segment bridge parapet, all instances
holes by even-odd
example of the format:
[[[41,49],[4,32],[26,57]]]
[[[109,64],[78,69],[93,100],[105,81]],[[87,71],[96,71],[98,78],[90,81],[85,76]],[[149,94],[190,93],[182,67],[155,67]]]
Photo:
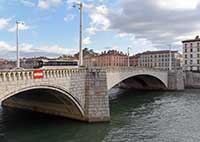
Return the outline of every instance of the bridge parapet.
[[[23,80],[27,80],[34,79],[34,70],[19,70],[21,71],[15,70],[10,70],[8,71],[0,71],[0,82],[11,81]],[[49,69],[47,70],[43,70],[43,76],[44,80],[46,78],[53,78],[57,77],[60,78],[73,75],[74,74],[87,72],[86,71],[85,69],[62,69],[58,70],[54,69]]]
[[[145,72],[149,71],[160,72],[169,72],[166,70],[164,70],[152,68],[137,67],[105,67],[104,70],[105,68],[106,72],[117,72],[132,71],[136,71]]]

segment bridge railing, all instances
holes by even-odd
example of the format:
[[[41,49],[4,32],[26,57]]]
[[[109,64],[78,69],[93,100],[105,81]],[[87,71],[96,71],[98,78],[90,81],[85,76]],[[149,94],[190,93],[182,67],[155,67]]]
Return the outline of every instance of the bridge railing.
[[[131,71],[149,71],[160,72],[160,71],[164,72],[168,72],[168,70],[159,69],[153,68],[138,67],[102,67],[108,72],[113,72],[120,71],[118,72]]]
[[[27,80],[34,79],[34,70],[2,70],[4,71],[0,71],[0,82],[5,81],[23,80]],[[78,68],[74,69],[48,69],[42,70],[44,80],[46,78],[56,78],[68,76],[79,73],[81,73],[85,72],[85,69],[81,68],[77,69]]]

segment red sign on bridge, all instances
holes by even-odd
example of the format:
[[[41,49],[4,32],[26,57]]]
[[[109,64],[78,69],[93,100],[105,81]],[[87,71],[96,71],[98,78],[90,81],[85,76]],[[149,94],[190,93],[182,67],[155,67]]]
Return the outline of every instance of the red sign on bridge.
[[[34,75],[34,79],[40,79],[44,78],[43,70],[34,70],[33,77]]]

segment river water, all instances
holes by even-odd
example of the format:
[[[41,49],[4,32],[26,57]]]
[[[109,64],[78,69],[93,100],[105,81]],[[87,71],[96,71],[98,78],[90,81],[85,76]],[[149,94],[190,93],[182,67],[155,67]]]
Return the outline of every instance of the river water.
[[[4,108],[0,108],[0,142],[200,142],[200,90],[187,90],[183,92],[141,92],[133,91],[122,94],[115,100],[110,102],[111,118],[110,123],[98,123],[93,124],[83,123],[78,121],[68,120],[64,118],[26,111]]]

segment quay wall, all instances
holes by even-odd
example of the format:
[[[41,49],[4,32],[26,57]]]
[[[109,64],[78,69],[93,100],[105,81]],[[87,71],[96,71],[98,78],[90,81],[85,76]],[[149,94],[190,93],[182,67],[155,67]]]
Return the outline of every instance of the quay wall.
[[[184,84],[185,88],[192,89],[200,89],[200,73],[194,72],[184,72]]]

